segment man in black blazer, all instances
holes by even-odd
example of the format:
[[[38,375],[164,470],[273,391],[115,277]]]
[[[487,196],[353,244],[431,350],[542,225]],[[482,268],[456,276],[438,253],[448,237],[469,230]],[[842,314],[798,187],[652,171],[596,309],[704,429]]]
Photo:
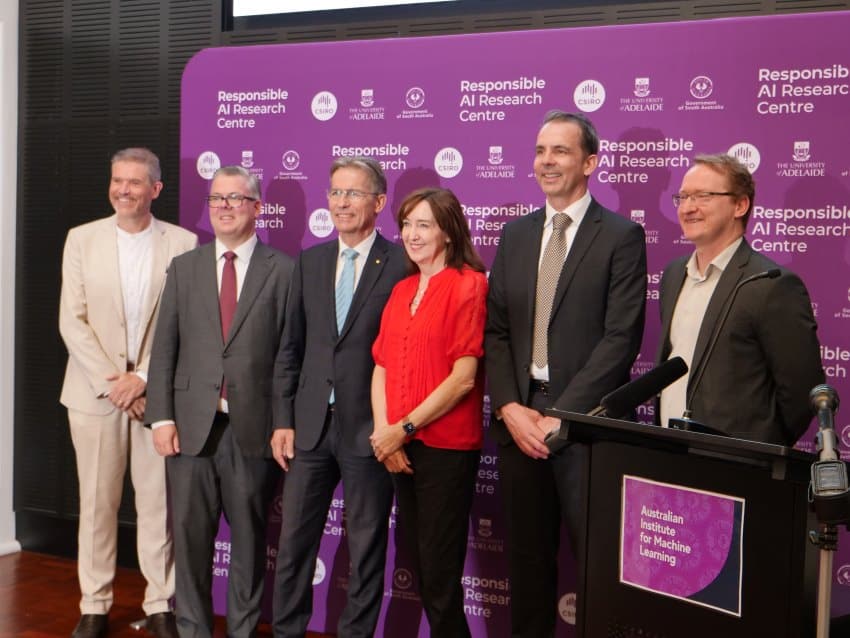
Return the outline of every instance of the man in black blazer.
[[[543,437],[560,423],[541,412],[550,407],[585,413],[598,405],[602,396],[629,380],[630,368],[638,352],[643,332],[646,289],[646,260],[643,228],[598,205],[588,192],[588,180],[597,165],[598,137],[592,124],[584,115],[553,111],[547,115],[537,137],[533,172],[546,198],[546,206],[505,226],[491,271],[485,349],[486,367],[494,417],[489,431],[500,445],[499,460],[508,529],[512,636],[541,638],[554,635],[557,601],[557,555],[561,516],[566,521],[574,553],[581,555],[585,522],[584,504],[586,485],[587,451],[584,445],[573,445],[551,459]],[[549,246],[561,231],[565,245],[559,254]],[[554,288],[546,302],[545,284],[548,279]],[[549,263],[550,251],[557,256]]]
[[[383,238],[375,229],[376,218],[386,203],[386,179],[379,163],[367,157],[342,157],[335,161],[330,170],[329,207],[338,238],[303,251],[296,265],[284,337],[275,368],[275,429],[271,442],[274,457],[288,473],[284,484],[281,531],[276,568],[273,627],[276,638],[303,637],[312,612],[312,582],[317,555],[334,489],[341,479],[344,490],[347,539],[351,561],[347,602],[338,624],[338,635],[348,638],[373,636],[382,600],[388,520],[393,495],[389,472],[374,456],[368,436],[374,431],[369,390],[374,366],[371,349],[378,332],[383,308],[395,284],[406,275],[404,250]],[[349,300],[340,305],[342,282],[350,275]],[[346,270],[347,255],[352,258],[353,272]]]
[[[222,509],[230,525],[231,537],[227,608],[227,635],[252,637],[258,625],[266,562],[266,512],[278,474],[268,443],[272,430],[272,381],[275,356],[280,344],[293,265],[291,258],[257,241],[255,222],[261,211],[259,180],[240,167],[223,167],[214,174],[208,199],[215,240],[174,260],[167,275],[150,364],[146,420],[152,424],[155,449],[166,458],[175,552],[177,626],[181,637],[212,636],[211,572],[215,538]]]
[[[734,437],[792,446],[806,430],[812,418],[808,397],[811,388],[824,381],[815,322],[807,289],[798,277],[752,249],[743,237],[755,196],[753,179],[746,167],[729,155],[697,155],[674,198],[684,237],[694,243],[695,251],[670,263],[663,273],[660,298],[662,334],[657,361],[680,355],[689,364],[689,374],[661,392],[660,423],[666,426],[670,418],[681,418],[687,409],[692,419]],[[772,271],[774,276],[752,277]],[[708,345],[716,339],[712,353]]]

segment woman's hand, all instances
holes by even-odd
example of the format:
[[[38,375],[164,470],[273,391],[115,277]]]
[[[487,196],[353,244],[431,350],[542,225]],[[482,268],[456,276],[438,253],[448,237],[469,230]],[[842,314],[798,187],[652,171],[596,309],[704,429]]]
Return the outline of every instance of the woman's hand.
[[[383,463],[388,457],[399,450],[404,444],[406,439],[406,435],[400,423],[392,426],[387,425],[383,426],[376,425],[370,440],[373,450],[378,461]]]

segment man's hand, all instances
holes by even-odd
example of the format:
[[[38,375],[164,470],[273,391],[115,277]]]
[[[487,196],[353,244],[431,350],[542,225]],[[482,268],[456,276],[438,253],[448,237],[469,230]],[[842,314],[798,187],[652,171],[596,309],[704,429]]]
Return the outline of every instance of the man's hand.
[[[108,376],[106,381],[115,381],[109,391],[108,398],[116,407],[122,410],[127,410],[135,400],[145,393],[146,385],[145,381],[133,372],[127,372]]]
[[[285,471],[289,471],[289,461],[294,458],[294,429],[278,429],[274,430],[270,443],[274,458]]]
[[[543,442],[545,436],[548,432],[541,428],[541,423],[544,419],[543,415],[537,411],[523,406],[516,402],[511,402],[501,407],[500,413],[515,443],[523,453],[532,458],[545,459],[549,457],[549,450]]]
[[[139,421],[144,421],[144,414],[146,403],[146,396],[140,396],[132,402],[128,408],[123,411],[132,419]]]
[[[376,426],[370,438],[373,450],[378,461],[383,462],[391,455],[398,451],[403,445],[406,438],[406,434],[400,424],[392,426]]]
[[[153,439],[155,450],[162,456],[173,456],[180,453],[180,449],[179,438],[176,425],[172,424],[168,424],[153,429]]]
[[[392,473],[396,473],[413,474],[413,469],[404,449],[400,449],[387,457],[383,462],[387,470]]]

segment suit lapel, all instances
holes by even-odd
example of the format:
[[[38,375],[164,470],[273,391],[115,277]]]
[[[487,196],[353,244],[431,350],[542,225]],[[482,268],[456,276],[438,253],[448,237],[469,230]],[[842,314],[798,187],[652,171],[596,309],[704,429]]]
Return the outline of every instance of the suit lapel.
[[[226,348],[238,332],[268,278],[271,267],[271,251],[263,244],[258,242],[255,247],[246,273],[229,333],[224,344]]]
[[[387,259],[386,255],[387,251],[383,238],[378,234],[367,257],[365,265],[357,286],[344,324],[339,336],[340,341],[346,335],[371,292],[385,266]]]
[[[317,277],[313,283],[317,288],[317,293],[325,299],[324,305],[331,310],[325,314],[328,322],[328,333],[334,341],[338,336],[336,317],[336,304],[335,295],[337,262],[339,258],[339,239],[325,243],[316,266]]]
[[[744,239],[724,270],[711,297],[702,322],[696,344],[689,377],[689,392],[691,383],[697,376],[697,372],[702,365],[704,356],[709,343],[714,334],[717,322],[734,289],[743,276],[750,256],[750,248]]]
[[[117,316],[121,319],[121,324],[125,325],[123,296],[117,242],[116,216],[109,218],[111,222],[103,224],[101,229],[102,239],[98,244],[103,252],[100,253],[101,261],[105,266],[105,276],[110,279],[108,283]]]
[[[215,334],[221,335],[221,325],[216,257],[215,252],[215,241],[200,247],[197,257],[195,280],[193,284],[198,286],[199,293],[208,318]]]
[[[586,253],[601,230],[601,210],[596,200],[592,200],[574,238],[559,278],[554,297],[550,319],[554,317],[560,305],[564,298],[569,285]]]
[[[668,271],[666,276],[671,278],[670,289],[669,293],[662,296],[663,305],[661,309],[661,319],[662,323],[661,330],[662,342],[660,347],[661,351],[659,354],[659,363],[667,358],[671,350],[670,339],[670,332],[673,312],[675,308],[680,292],[685,280],[687,259],[676,267]]]
[[[141,334],[146,334],[159,299],[165,279],[166,270],[168,266],[169,240],[164,228],[157,220],[153,219],[151,255],[151,271],[147,294],[144,303],[141,327]]]
[[[536,301],[536,290],[541,249],[541,245],[546,215],[545,207],[531,213],[530,222],[532,226],[531,235],[527,241],[523,240],[518,248],[519,254],[516,263],[521,264],[524,269],[525,287],[527,294],[526,314],[528,326],[533,326]]]

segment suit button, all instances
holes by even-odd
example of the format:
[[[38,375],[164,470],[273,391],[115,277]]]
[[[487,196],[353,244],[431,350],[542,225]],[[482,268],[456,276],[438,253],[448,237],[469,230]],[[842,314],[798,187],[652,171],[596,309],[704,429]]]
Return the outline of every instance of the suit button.
[[[330,379],[326,379],[326,383],[328,386],[332,386],[333,385],[333,381]]]
[[[122,353],[119,353],[118,357],[124,359],[126,355]]]
[[[220,390],[221,388],[221,384],[217,384],[219,383],[215,384],[215,386],[214,386],[216,390]]]

